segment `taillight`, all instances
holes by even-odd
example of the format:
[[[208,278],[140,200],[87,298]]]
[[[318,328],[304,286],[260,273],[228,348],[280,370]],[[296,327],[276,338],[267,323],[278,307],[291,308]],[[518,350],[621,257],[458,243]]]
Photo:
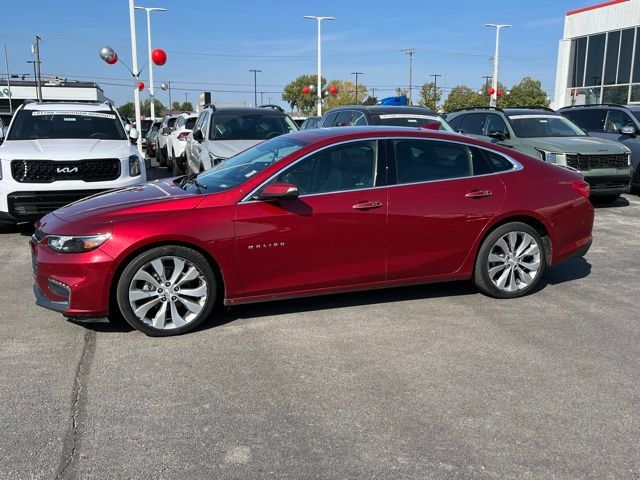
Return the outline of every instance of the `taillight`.
[[[187,137],[188,136],[190,132],[184,131],[186,132],[182,132],[178,135],[177,139],[181,141],[186,141]]]
[[[588,199],[590,195],[590,184],[583,180],[577,180],[571,183],[571,187],[582,196]]]

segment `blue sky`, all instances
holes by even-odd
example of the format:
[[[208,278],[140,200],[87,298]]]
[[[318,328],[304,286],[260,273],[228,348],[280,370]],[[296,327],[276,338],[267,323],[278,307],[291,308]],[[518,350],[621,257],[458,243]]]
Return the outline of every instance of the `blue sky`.
[[[562,36],[565,12],[598,2],[591,0],[549,0],[523,1],[503,0],[393,1],[367,0],[309,2],[285,0],[278,1],[158,0],[137,0],[138,5],[168,8],[167,12],[152,14],[153,48],[165,48],[169,57],[167,65],[153,69],[156,85],[165,80],[172,81],[172,99],[196,101],[199,91],[213,91],[214,101],[253,101],[253,67],[262,70],[258,75],[258,91],[264,91],[263,100],[283,104],[279,93],[284,85],[300,74],[316,72],[316,21],[304,20],[303,15],[336,16],[336,21],[323,23],[323,77],[353,80],[352,71],[364,72],[359,81],[376,88],[377,97],[392,96],[395,86],[406,86],[408,79],[408,61],[401,49],[414,48],[414,85],[431,80],[430,74],[444,74],[438,81],[446,90],[460,83],[478,88],[492,69],[490,59],[494,46],[494,30],[482,26],[486,23],[506,23],[514,26],[502,32],[500,81],[509,86],[528,75],[540,79],[549,94],[553,94],[558,41]],[[131,57],[127,0],[96,1],[92,0],[22,0],[3,4],[3,18],[0,41],[6,43],[11,73],[32,73],[30,46],[36,33],[42,37],[42,73],[100,82],[106,94],[119,105],[132,99],[131,78],[121,65],[109,66],[98,58],[98,49],[109,43],[129,65]],[[140,59],[147,56],[145,15],[137,11],[138,49]],[[167,93],[158,91],[156,97],[168,104]],[[0,55],[1,71],[5,71],[4,60]],[[142,79],[148,84],[146,71]]]

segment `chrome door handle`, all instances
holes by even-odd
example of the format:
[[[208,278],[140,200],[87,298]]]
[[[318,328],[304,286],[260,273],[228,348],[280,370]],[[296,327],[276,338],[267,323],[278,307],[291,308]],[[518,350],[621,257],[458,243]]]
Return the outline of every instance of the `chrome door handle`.
[[[368,210],[378,208],[382,206],[382,202],[378,201],[369,201],[365,202],[360,202],[352,206],[352,208],[359,210]]]
[[[464,196],[467,198],[478,199],[488,197],[492,195],[492,192],[488,190],[475,190],[470,192],[469,192]]]

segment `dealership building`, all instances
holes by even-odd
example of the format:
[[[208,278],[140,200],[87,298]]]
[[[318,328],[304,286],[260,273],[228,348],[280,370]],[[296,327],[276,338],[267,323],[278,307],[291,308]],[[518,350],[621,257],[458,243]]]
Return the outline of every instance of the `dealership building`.
[[[569,105],[605,103],[640,103],[640,0],[614,0],[567,12],[565,19],[563,39],[559,43],[555,92],[553,107],[558,108]]]
[[[78,101],[98,101],[102,102],[108,99],[99,85],[92,82],[84,82],[59,78],[53,78],[43,77],[41,87],[43,100]],[[14,110],[26,100],[37,98],[37,84],[33,81],[18,80],[7,77],[0,79],[0,111],[10,111],[10,105]]]

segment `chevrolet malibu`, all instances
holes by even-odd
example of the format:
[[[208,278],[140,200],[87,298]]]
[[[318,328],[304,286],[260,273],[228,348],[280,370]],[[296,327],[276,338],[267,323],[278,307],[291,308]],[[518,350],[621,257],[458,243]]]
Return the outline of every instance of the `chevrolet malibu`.
[[[38,222],[31,243],[37,304],[76,319],[120,315],[135,328],[154,337],[189,332],[214,314],[215,306],[452,280],[471,280],[482,293],[498,298],[516,298],[531,292],[541,280],[546,267],[585,253],[590,246],[594,212],[588,200],[590,188],[580,173],[540,161],[508,149],[454,133],[399,127],[347,127],[304,131],[280,136],[249,149],[200,174],[156,181],[99,194],[54,211]]]

